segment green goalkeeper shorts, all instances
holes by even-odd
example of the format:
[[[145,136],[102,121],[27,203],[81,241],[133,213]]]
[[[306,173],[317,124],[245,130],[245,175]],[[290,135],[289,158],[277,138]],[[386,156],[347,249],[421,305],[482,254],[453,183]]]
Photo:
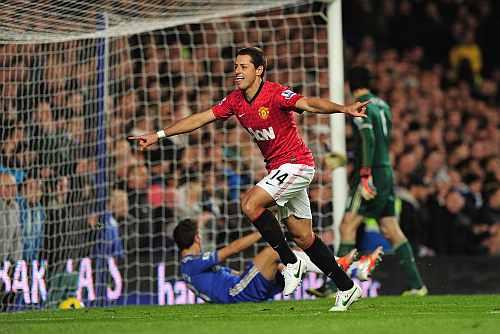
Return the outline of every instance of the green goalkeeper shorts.
[[[367,201],[363,199],[359,190],[360,178],[359,172],[355,172],[350,183],[350,188],[351,190],[347,201],[346,212],[351,212],[365,217],[377,219],[384,217],[391,217],[395,216],[395,204],[394,183],[392,169],[388,167],[376,167],[372,169],[373,184],[376,188],[377,194],[372,200]]]

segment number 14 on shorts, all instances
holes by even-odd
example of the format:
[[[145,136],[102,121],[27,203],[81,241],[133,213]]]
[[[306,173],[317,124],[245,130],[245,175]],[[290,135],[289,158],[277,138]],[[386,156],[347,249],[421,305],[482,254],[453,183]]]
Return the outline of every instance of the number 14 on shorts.
[[[307,189],[314,176],[314,167],[301,164],[284,164],[277,169],[273,169],[270,173],[258,182],[257,186],[265,190],[274,200],[278,206],[287,206],[287,213],[282,215],[285,219],[290,213],[302,218],[311,218],[310,206]]]
[[[286,172],[282,171],[279,169],[276,170],[271,172],[271,173],[265,182],[267,184],[273,186],[281,186],[286,180],[289,176],[290,175]]]

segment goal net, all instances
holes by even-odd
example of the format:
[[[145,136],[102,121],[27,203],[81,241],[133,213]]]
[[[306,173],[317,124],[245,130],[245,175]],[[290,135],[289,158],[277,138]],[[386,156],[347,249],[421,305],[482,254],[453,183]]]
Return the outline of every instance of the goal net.
[[[90,306],[133,304],[161,304],[192,303],[198,301],[179,278],[177,251],[172,239],[174,225],[182,219],[194,219],[200,223],[204,249],[209,250],[222,246],[251,231],[251,224],[241,215],[239,196],[266,174],[263,158],[247,133],[234,119],[214,123],[190,134],[167,139],[147,152],[141,152],[127,137],[157,130],[190,114],[208,109],[234,89],[233,58],[240,47],[257,46],[263,48],[268,59],[267,80],[280,82],[305,95],[329,97],[326,4],[322,2],[282,0],[208,1],[195,0],[105,1],[30,1],[7,0],[0,3],[0,139],[0,308],[4,310],[56,307],[71,296]],[[310,191],[315,228],[330,245],[333,240],[331,173],[325,171],[321,157],[331,149],[329,117],[297,114],[299,129],[317,159],[317,173]],[[263,244],[259,244],[227,262],[233,268],[242,269]]]

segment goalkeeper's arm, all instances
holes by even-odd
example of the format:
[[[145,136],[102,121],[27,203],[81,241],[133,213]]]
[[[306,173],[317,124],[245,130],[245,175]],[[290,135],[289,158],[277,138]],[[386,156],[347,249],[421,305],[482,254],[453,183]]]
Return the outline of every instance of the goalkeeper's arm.
[[[361,159],[363,168],[371,168],[372,167],[375,148],[375,138],[373,130],[373,125],[369,118],[362,119],[355,119],[354,122],[358,129],[360,134],[362,145],[362,155]]]
[[[152,145],[158,142],[159,139],[185,133],[188,133],[206,125],[212,122],[216,119],[211,109],[209,110],[191,115],[180,120],[174,123],[166,128],[154,133],[146,134],[138,136],[129,136],[128,139],[131,140],[138,140],[141,150],[143,150]]]
[[[373,183],[372,175],[371,171],[375,149],[375,138],[373,130],[373,126],[369,117],[363,119],[359,118],[354,120],[355,125],[358,127],[360,133],[362,144],[362,166],[360,172],[361,181],[360,185],[361,189],[361,194],[365,200],[373,199],[376,195],[376,189]]]

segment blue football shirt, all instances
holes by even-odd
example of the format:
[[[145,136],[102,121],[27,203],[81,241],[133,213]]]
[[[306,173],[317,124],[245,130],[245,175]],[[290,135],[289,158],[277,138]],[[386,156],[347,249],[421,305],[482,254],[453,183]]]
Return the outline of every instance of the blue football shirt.
[[[180,270],[183,278],[198,295],[205,300],[220,303],[229,303],[234,302],[232,298],[229,294],[231,288],[240,281],[240,276],[233,274],[229,267],[218,265],[218,260],[217,251],[203,253],[199,255],[191,255],[184,257],[181,261]]]

